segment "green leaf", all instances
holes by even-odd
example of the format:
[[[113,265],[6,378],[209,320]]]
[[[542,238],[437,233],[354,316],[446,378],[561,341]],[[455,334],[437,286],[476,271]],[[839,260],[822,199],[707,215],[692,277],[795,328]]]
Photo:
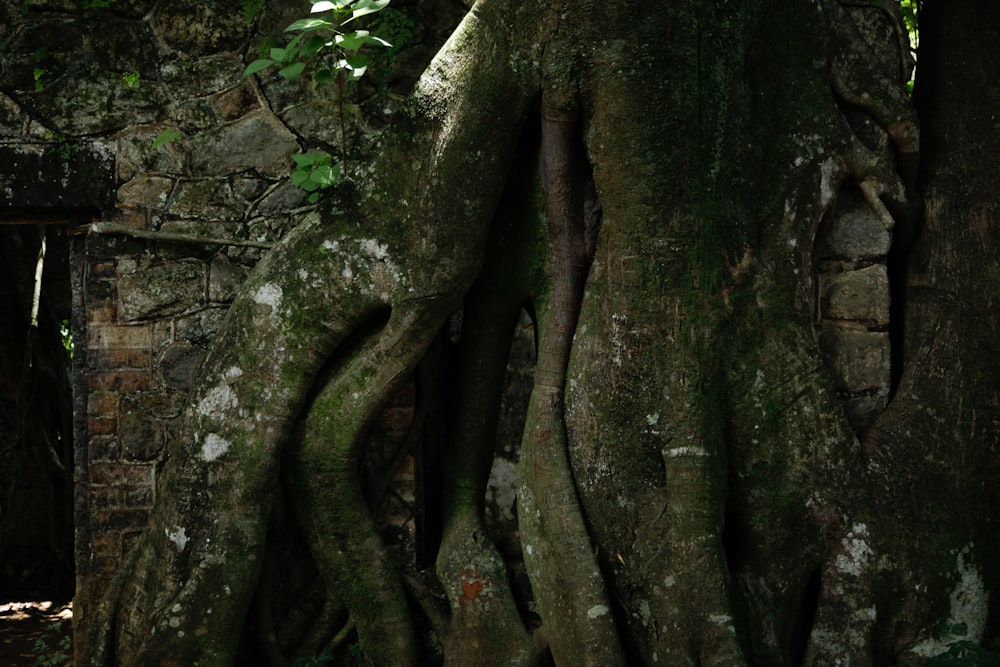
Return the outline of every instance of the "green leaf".
[[[302,46],[300,52],[300,57],[305,58],[311,58],[324,48],[333,44],[323,37],[319,36],[311,36]]]
[[[285,30],[288,31],[311,31],[323,28],[324,29],[332,29],[336,28],[336,25],[322,19],[316,18],[304,18],[296,21],[289,25]]]
[[[347,51],[355,51],[368,42],[369,31],[359,30],[343,35],[336,35],[335,39],[337,46]]]
[[[306,66],[306,62],[298,62],[287,66],[278,71],[279,75],[291,82],[297,81],[303,72]]]
[[[350,70],[351,74],[351,80],[357,80],[363,77],[367,69],[368,59],[364,54],[356,54],[346,58],[346,69]]]
[[[310,178],[319,188],[330,187],[336,183],[339,175],[339,165],[335,168],[330,165],[323,165],[315,169],[312,173]]]
[[[274,61],[267,59],[259,59],[250,63],[243,72],[243,77],[246,77],[274,65]]]
[[[180,139],[182,135],[176,128],[168,128],[157,135],[150,147],[154,150],[164,145]]]
[[[334,10],[341,10],[350,5],[350,0],[340,0],[336,2],[332,2],[324,0],[320,0],[318,1],[314,1],[312,6],[311,13],[316,13]]]
[[[372,14],[380,11],[389,5],[390,0],[358,0],[351,5],[352,15],[341,24],[343,25],[351,21],[366,15]]]
[[[314,81],[318,87],[326,85],[333,82],[334,78],[333,72],[328,69],[317,70],[314,76]]]
[[[295,163],[301,167],[310,167],[321,164],[330,163],[331,157],[329,154],[321,152],[316,152],[312,153],[305,153],[293,155],[292,158]]]
[[[280,62],[284,62],[286,55],[286,51],[282,48],[272,48],[270,51],[270,58],[275,61]]]

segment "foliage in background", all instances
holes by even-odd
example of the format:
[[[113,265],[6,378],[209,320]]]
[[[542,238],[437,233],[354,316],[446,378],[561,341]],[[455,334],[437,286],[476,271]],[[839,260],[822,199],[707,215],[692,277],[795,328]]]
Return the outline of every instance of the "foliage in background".
[[[47,632],[37,639],[33,647],[36,657],[33,667],[59,667],[72,664],[72,636],[64,632],[62,626],[64,621],[57,621],[49,626]]]
[[[333,164],[333,157],[325,153],[307,153],[294,156],[295,169],[292,175],[293,183],[310,193],[309,201],[314,204],[326,189],[337,185],[346,174],[346,123],[344,115],[344,100],[347,84],[363,77],[368,68],[368,56],[361,51],[368,46],[392,47],[389,42],[362,29],[344,31],[345,26],[362,17],[378,13],[388,6],[390,0],[312,0],[312,17],[296,20],[286,28],[286,32],[297,33],[282,47],[270,47],[267,57],[254,60],[245,69],[243,75],[248,76],[272,67],[279,67],[278,74],[292,83],[297,81],[305,74],[309,73],[318,88],[334,82],[337,86],[341,133],[341,164]]]
[[[919,43],[918,20],[920,12],[922,0],[900,0],[901,11],[905,27],[908,32],[911,55],[916,63],[917,50]],[[912,76],[907,85],[908,90],[912,93],[914,82],[914,77]]]

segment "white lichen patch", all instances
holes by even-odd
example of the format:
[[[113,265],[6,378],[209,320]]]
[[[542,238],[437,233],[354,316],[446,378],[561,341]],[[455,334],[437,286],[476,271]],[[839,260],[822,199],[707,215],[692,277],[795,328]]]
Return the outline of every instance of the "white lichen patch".
[[[624,314],[616,313],[611,316],[611,330],[610,334],[611,352],[610,358],[612,365],[621,366],[624,357],[625,349],[624,335],[627,319]]]
[[[684,456],[696,456],[703,457],[708,456],[708,451],[702,447],[694,446],[683,446],[670,448],[665,451],[666,457],[673,458]]]
[[[832,157],[828,157],[821,165],[821,194],[820,205],[825,208],[833,199],[836,193],[835,183],[836,163]]]
[[[280,307],[282,302],[283,292],[279,285],[271,283],[266,283],[258,288],[254,295],[254,300],[257,304],[271,306],[272,312],[276,312]]]
[[[856,523],[840,543],[844,550],[836,557],[835,566],[839,571],[854,576],[859,576],[871,560],[874,554],[868,543],[868,530],[866,525],[862,523]]]
[[[605,605],[595,605],[587,610],[587,618],[593,620],[602,616],[606,616],[609,612],[609,608]]]
[[[235,393],[227,383],[222,385],[212,388],[199,403],[198,408],[198,413],[211,419],[221,420],[227,413],[238,405],[238,400]]]
[[[330,251],[335,253],[339,251],[339,244],[337,241],[325,240],[322,244],[322,248]]]
[[[239,367],[233,366],[227,369],[223,375],[224,379],[230,381],[238,378],[243,375],[243,371]]]
[[[165,533],[167,537],[178,549],[178,551],[183,551],[190,538],[186,537],[185,527],[179,527],[173,531],[169,529],[165,529]]]
[[[967,640],[979,643],[982,639],[989,611],[989,596],[981,574],[974,564],[967,560],[972,544],[958,553],[956,567],[957,581],[949,596],[950,612],[946,626],[964,626],[966,634],[959,636],[948,634],[937,637],[929,637],[910,649],[912,653],[924,657],[930,657],[944,653],[952,642],[959,640]]]
[[[640,610],[639,617],[644,627],[648,627],[648,626],[652,619],[652,615],[650,605],[647,600],[642,600],[640,603]]]
[[[984,632],[988,613],[989,596],[982,576],[975,564],[966,560],[971,550],[971,545],[957,555],[957,568],[959,580],[950,595],[951,618],[953,624],[965,624],[967,631],[967,636],[974,641],[980,641]]]
[[[373,258],[380,260],[384,260],[388,258],[388,245],[379,243],[377,240],[371,239],[364,239],[360,241],[359,246],[360,250],[365,254]]]
[[[202,444],[201,451],[201,457],[204,461],[209,462],[215,461],[222,456],[229,450],[231,443],[215,433],[209,433],[205,438]]]

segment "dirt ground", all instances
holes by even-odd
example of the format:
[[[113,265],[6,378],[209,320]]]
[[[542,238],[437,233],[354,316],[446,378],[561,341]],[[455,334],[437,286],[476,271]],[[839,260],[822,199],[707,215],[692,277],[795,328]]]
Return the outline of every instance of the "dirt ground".
[[[72,632],[72,603],[58,604],[46,601],[29,602],[0,602],[0,667],[54,667],[72,664],[71,636]]]

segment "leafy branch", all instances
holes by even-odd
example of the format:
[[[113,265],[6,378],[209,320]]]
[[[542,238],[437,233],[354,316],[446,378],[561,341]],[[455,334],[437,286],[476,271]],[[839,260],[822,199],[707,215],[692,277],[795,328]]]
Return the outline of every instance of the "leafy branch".
[[[320,198],[322,191],[338,184],[347,173],[346,127],[344,100],[347,84],[363,77],[368,68],[368,56],[361,51],[368,46],[392,47],[389,42],[362,29],[345,31],[344,27],[357,19],[379,12],[387,7],[390,0],[312,0],[311,17],[297,20],[288,26],[284,32],[296,33],[284,47],[270,48],[267,58],[256,59],[246,67],[242,76],[249,76],[272,67],[278,67],[278,75],[291,82],[297,81],[308,72],[318,87],[333,83],[337,84],[339,116],[341,128],[341,164],[333,164],[332,157],[324,153],[304,153],[293,157],[296,167],[292,175],[293,183],[310,193],[309,202],[314,203]]]

